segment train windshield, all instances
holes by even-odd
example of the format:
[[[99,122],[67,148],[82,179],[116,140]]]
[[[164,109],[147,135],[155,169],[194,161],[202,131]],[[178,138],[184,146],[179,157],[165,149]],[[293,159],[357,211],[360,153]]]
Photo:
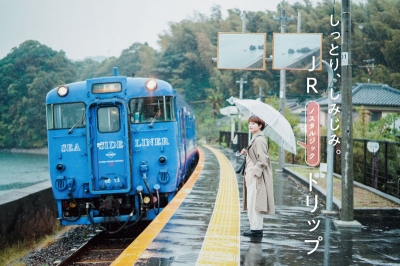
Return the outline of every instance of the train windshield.
[[[79,127],[85,127],[85,107],[84,103],[69,103],[67,104],[55,104],[47,105],[47,113],[46,111],[47,119],[47,129],[73,129]]]
[[[118,107],[112,106],[108,107],[102,107],[97,110],[97,114],[98,128],[99,132],[104,133],[114,132],[118,132],[120,129],[120,118],[119,111]]]
[[[158,97],[153,97],[135,98],[131,99],[129,104],[131,113],[131,123],[149,123],[170,121],[174,121],[175,117],[173,105],[173,96],[162,96]]]

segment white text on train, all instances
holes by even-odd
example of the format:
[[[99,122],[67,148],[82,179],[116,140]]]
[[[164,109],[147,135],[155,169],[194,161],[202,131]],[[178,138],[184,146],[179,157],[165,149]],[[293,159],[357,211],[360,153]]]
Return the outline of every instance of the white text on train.
[[[135,142],[135,147],[156,146],[158,146],[169,145],[168,138],[148,138],[144,139],[136,139]]]
[[[79,147],[78,143],[74,144],[62,144],[61,147],[61,152],[72,152],[81,151],[80,147]]]
[[[124,141],[106,141],[102,142],[98,142],[97,144],[97,148],[100,150],[109,149],[122,149],[124,147],[123,142]]]

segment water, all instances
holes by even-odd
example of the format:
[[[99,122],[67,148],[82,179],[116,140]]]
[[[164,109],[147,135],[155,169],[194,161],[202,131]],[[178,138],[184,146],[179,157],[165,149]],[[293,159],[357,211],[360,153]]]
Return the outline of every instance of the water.
[[[262,35],[248,35],[244,36],[240,34],[227,34],[220,36],[220,41],[221,43],[219,48],[218,57],[219,62],[218,65],[219,68],[236,68],[240,69],[248,67],[248,65],[254,62],[263,57],[264,53],[264,49],[258,49],[257,47],[260,45],[264,45],[264,40]],[[250,50],[250,45],[253,45],[257,48],[254,50]]]
[[[41,182],[49,180],[49,176],[48,159],[47,155],[37,154],[27,154],[6,152],[0,151],[0,195],[7,193],[16,189],[19,189],[34,185]]]
[[[299,58],[305,55],[303,53],[296,52],[292,54],[287,53],[289,49],[293,49],[295,51],[304,47],[308,47],[312,50],[316,48],[320,47],[321,37],[317,34],[292,34],[284,35],[279,34],[274,36],[274,43],[278,45],[274,45],[274,68],[284,68],[295,61],[298,57]]]

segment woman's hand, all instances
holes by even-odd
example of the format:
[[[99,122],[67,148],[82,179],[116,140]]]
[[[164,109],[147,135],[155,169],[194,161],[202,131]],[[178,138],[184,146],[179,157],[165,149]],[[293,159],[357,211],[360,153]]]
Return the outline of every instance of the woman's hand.
[[[242,149],[240,153],[242,155],[246,155],[247,154],[247,150],[246,149]]]

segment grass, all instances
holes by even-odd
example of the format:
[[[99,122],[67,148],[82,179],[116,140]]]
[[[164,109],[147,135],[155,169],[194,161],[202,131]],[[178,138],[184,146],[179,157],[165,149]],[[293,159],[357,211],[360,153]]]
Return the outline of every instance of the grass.
[[[376,208],[378,207],[383,208],[399,208],[400,205],[386,199],[374,193],[354,185],[353,194],[354,192],[354,208]],[[292,167],[288,167],[289,169],[307,179],[309,178],[309,173],[316,174],[314,173],[319,173],[319,168]],[[333,196],[341,202],[341,179],[334,177],[333,180]],[[317,183],[317,185],[326,190],[326,178],[313,178]]]
[[[25,264],[19,260],[24,257],[29,253],[35,250],[44,248],[52,244],[56,240],[55,236],[61,235],[73,228],[72,226],[64,227],[58,225],[55,232],[40,239],[29,243],[25,243],[21,242],[18,243],[0,250],[0,265],[15,266],[25,266]]]

